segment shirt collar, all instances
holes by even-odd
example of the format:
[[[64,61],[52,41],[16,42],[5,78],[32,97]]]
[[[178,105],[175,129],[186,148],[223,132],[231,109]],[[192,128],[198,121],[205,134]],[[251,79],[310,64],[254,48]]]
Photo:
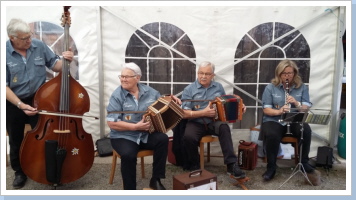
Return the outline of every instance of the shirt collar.
[[[10,40],[7,41],[8,44],[9,50],[11,54],[17,51],[14,50],[16,49],[14,49],[12,44]],[[32,50],[38,46],[32,42],[31,41],[31,45],[29,49],[26,50],[29,51],[27,50],[34,51]]]
[[[147,88],[143,87],[143,85],[139,83],[137,84],[139,91],[139,96],[138,94],[139,98],[141,96],[148,91]],[[122,85],[121,87],[123,92],[126,97],[129,93],[130,95],[129,91],[125,90],[127,89],[122,88]]]
[[[199,88],[203,88],[203,86],[199,83],[198,78],[195,82],[196,87]],[[216,82],[212,80],[208,88],[216,86]]]

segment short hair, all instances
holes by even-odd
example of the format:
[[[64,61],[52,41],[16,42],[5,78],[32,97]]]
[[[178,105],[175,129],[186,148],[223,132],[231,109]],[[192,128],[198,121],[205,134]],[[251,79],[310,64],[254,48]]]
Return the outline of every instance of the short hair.
[[[30,26],[24,21],[20,19],[11,19],[7,27],[7,32],[9,37],[12,36],[17,36],[17,32],[28,33],[32,32],[31,31]]]
[[[215,65],[212,63],[208,61],[204,61],[199,64],[199,69],[201,67],[205,67],[210,66],[212,69],[213,74],[215,70]]]
[[[281,61],[280,61],[275,70],[275,76],[272,80],[272,83],[276,86],[280,84],[281,84],[282,81],[280,77],[282,72],[288,67],[292,67],[293,68],[294,76],[292,81],[289,82],[293,82],[296,88],[298,88],[301,86],[302,82],[302,80],[299,74],[299,70],[296,63],[293,61],[286,59]]]
[[[133,70],[132,71],[136,74],[134,75],[138,75],[142,76],[142,73],[140,67],[136,64],[132,62],[128,63],[124,63],[122,67],[122,70],[127,69]]]

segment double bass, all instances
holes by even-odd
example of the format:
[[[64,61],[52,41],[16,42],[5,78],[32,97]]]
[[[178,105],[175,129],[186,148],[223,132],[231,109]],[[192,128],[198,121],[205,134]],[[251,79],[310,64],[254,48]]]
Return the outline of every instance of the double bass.
[[[62,184],[72,182],[82,177],[90,170],[94,160],[94,146],[92,136],[84,131],[81,118],[71,116],[84,115],[89,109],[90,104],[88,94],[84,88],[70,75],[69,61],[63,58],[62,72],[39,88],[34,97],[34,106],[39,110],[49,111],[53,113],[61,113],[57,115],[40,115],[36,127],[25,135],[20,151],[20,162],[24,173],[33,180],[40,183],[54,185]],[[62,24],[64,27],[64,51],[69,50],[69,37],[70,15],[69,11],[70,6],[64,6],[64,12],[62,16]]]

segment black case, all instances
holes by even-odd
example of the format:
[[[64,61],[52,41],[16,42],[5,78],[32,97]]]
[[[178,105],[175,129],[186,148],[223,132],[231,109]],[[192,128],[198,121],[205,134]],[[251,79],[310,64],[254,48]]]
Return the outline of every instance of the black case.
[[[332,168],[333,160],[333,149],[331,147],[325,146],[321,146],[323,147],[318,147],[317,154],[316,166],[318,167],[331,168]]]
[[[99,156],[101,157],[110,156],[113,154],[113,149],[111,143],[110,138],[106,137],[104,138],[98,139],[95,144],[96,144],[97,151]]]

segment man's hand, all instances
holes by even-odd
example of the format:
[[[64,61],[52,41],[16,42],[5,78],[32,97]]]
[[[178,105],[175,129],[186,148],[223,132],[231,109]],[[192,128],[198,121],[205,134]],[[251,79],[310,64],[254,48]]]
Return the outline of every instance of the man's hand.
[[[23,110],[26,114],[26,115],[31,116],[36,115],[38,113],[37,108],[34,108],[27,104],[21,104],[19,107],[19,109]]]
[[[205,114],[206,117],[215,117],[216,115],[216,109],[213,107],[211,102],[209,102],[209,105],[205,108],[203,110]]]
[[[65,59],[70,61],[71,62],[73,60],[74,56],[74,54],[71,50],[71,48],[69,48],[69,51],[62,52],[63,59],[64,57]]]
[[[246,111],[246,107],[244,103],[242,107],[243,113],[247,112]]]
[[[179,105],[183,104],[182,103],[182,101],[180,99],[173,95],[171,95],[172,100]]]
[[[149,122],[145,122],[144,116],[141,121],[139,121],[136,125],[136,130],[148,131],[151,125],[151,123]]]

